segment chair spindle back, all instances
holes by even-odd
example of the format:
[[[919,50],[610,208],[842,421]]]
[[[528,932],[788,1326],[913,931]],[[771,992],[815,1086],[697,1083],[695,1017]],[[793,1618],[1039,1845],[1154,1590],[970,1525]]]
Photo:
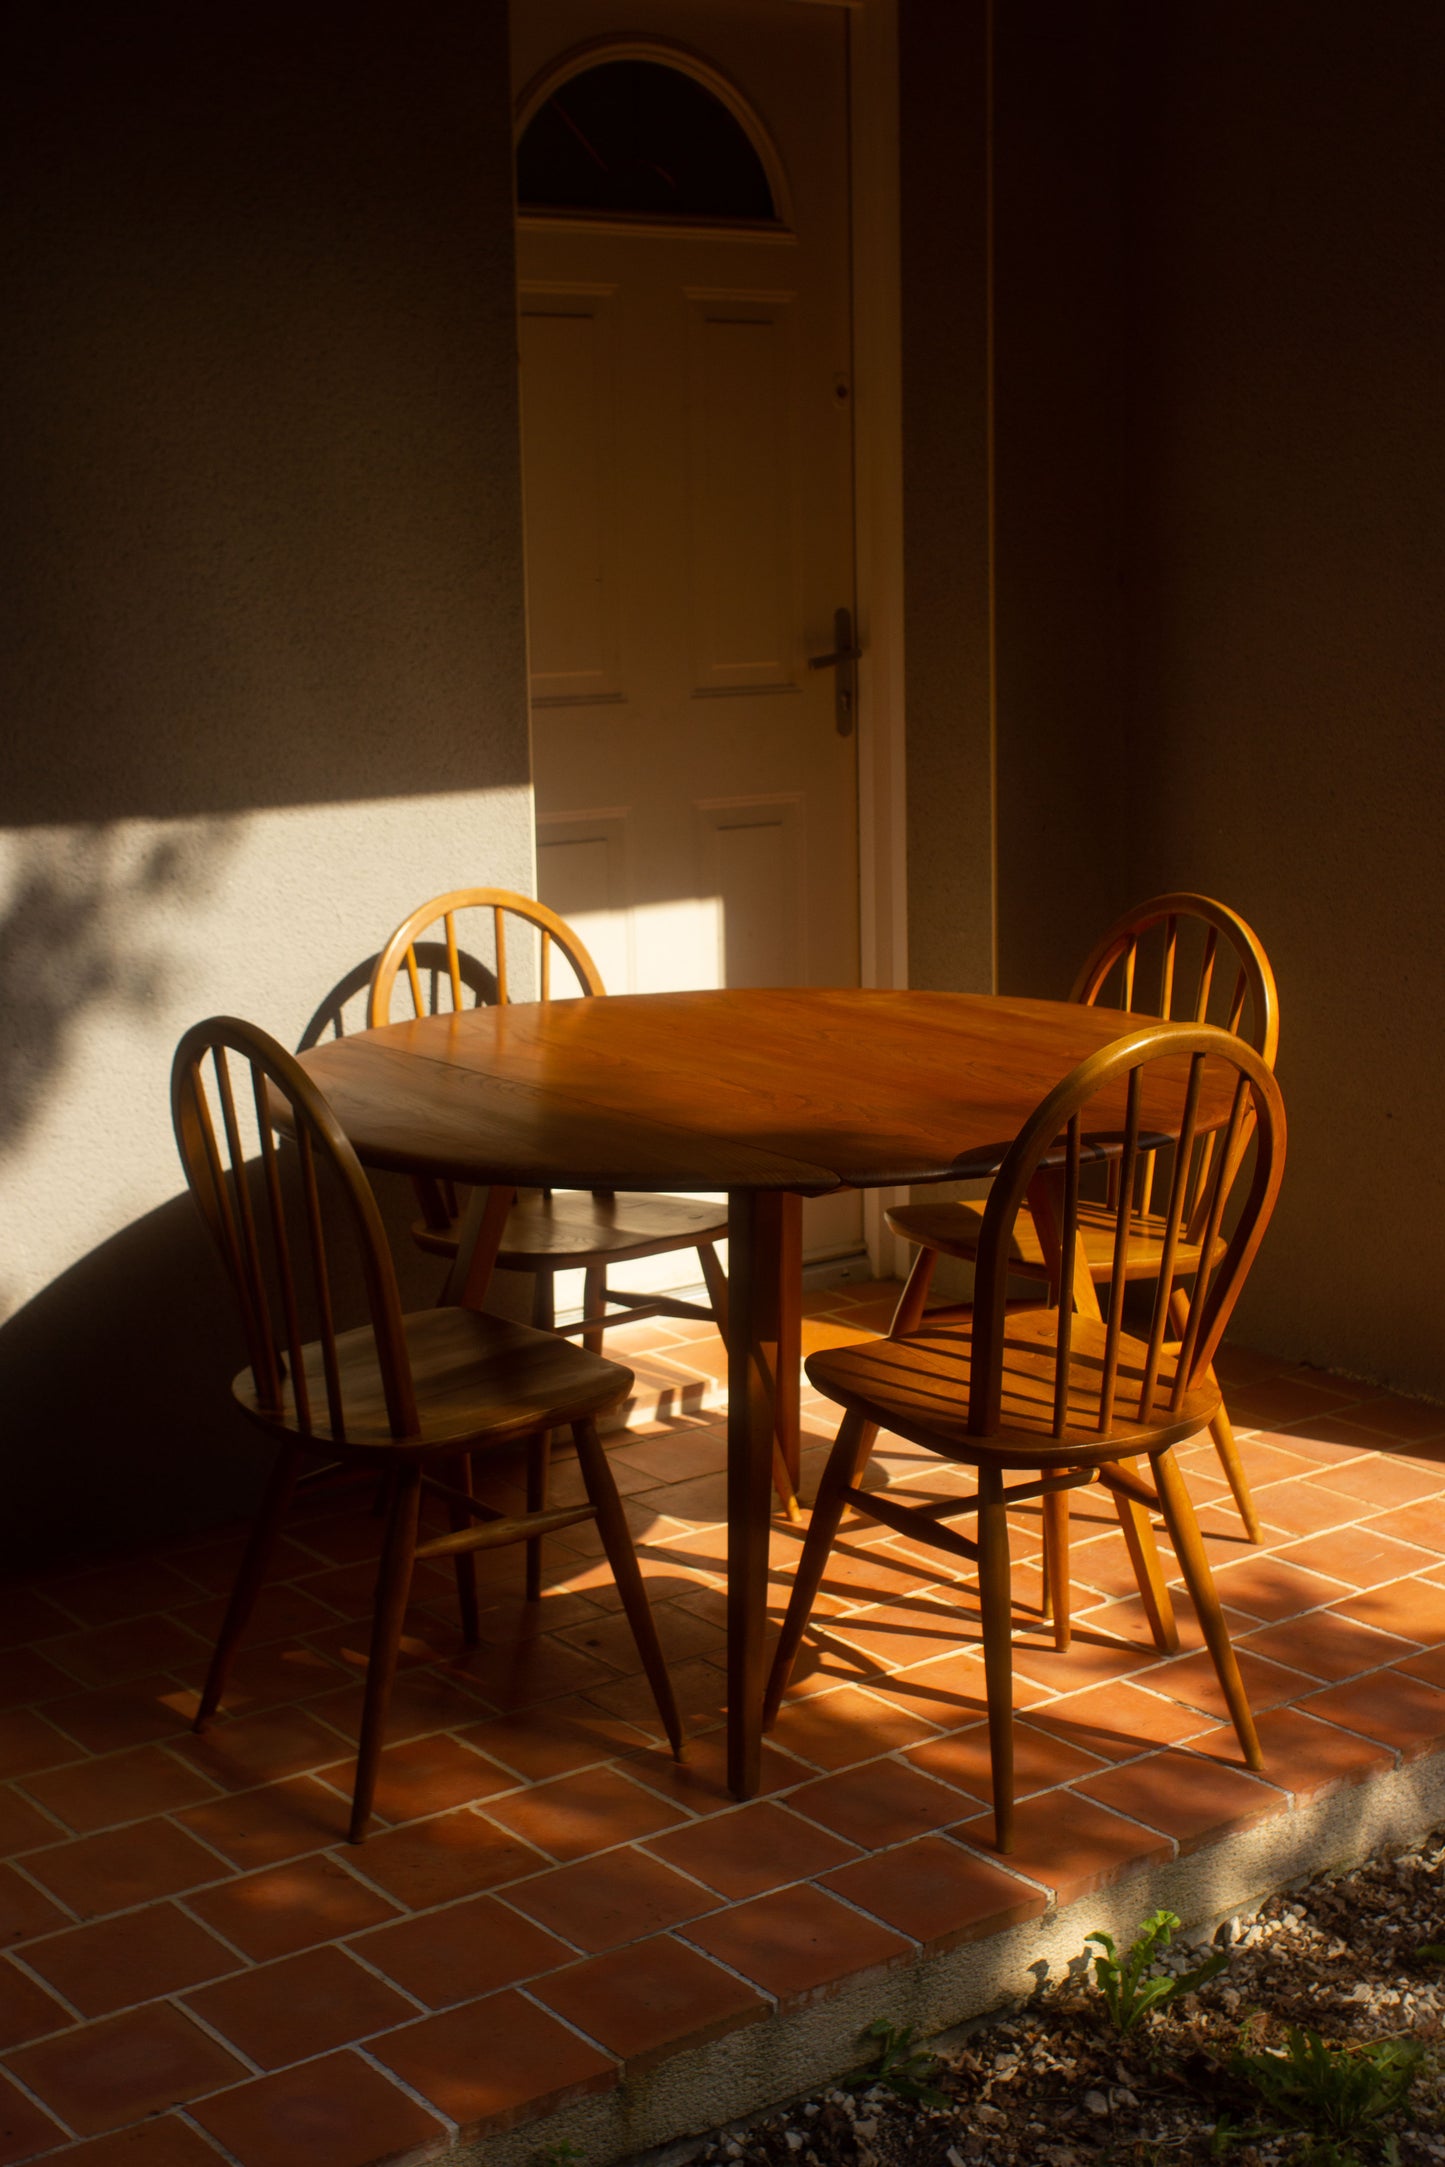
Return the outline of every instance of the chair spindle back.
[[[1203,895],[1181,892],[1150,899],[1126,912],[1100,939],[1080,969],[1069,998],[1076,1001],[1220,1027],[1245,1039],[1273,1069],[1278,1054],[1279,1011],[1275,978],[1263,947],[1250,925],[1229,907]],[[1135,1176],[1134,1206],[1141,1223],[1151,1215],[1161,1164],[1157,1152],[1145,1151]],[[1195,1167],[1196,1191],[1201,1193],[1212,1153],[1206,1149]],[[1196,1224],[1197,1192],[1186,1206],[1186,1229]],[[1109,1200],[1113,1202],[1118,1175],[1110,1174]]]
[[[1187,1394],[1205,1378],[1273,1208],[1282,1172],[1285,1136],[1282,1100],[1270,1069],[1254,1049],[1226,1029],[1190,1023],[1148,1025],[1098,1051],[1055,1088],[1020,1133],[995,1177],[984,1214],[976,1272],[969,1430],[990,1435],[1008,1415],[1001,1403],[1009,1262],[1016,1220],[1041,1169],[1063,1185],[1058,1215],[1063,1259],[1074,1256],[1084,1168],[1105,1158],[1118,1165],[1113,1190],[1113,1271],[1103,1290],[1107,1297],[1103,1353],[1075,1357],[1075,1343],[1083,1337],[1071,1302],[1058,1306],[1051,1379],[1053,1437],[1096,1443],[1120,1422],[1144,1424],[1178,1413]],[[1143,1359],[1122,1363],[1127,1246],[1138,1228],[1135,1201],[1140,1164],[1170,1144],[1167,1200],[1152,1226],[1161,1246]],[[1236,1205],[1253,1136],[1255,1154],[1243,1200]],[[1181,1261],[1183,1247],[1196,1237],[1204,1246],[1195,1261]],[[1171,1304],[1177,1293],[1186,1303],[1182,1326]]]
[[[418,1419],[395,1273],[376,1201],[358,1159],[320,1092],[286,1050],[254,1025],[218,1016],[192,1026],[178,1044],[172,1071],[172,1112],[181,1159],[201,1216],[216,1243],[238,1302],[258,1408],[304,1435],[344,1444],[347,1427],[338,1348],[338,1290],[352,1282],[359,1263],[391,1434],[399,1439],[417,1434]],[[294,1151],[277,1146],[276,1122],[290,1130]],[[315,1350],[310,1366],[301,1358],[308,1341]]]
[[[1244,1038],[1273,1068],[1277,1057],[1279,1030],[1278,996],[1273,972],[1261,942],[1244,919],[1225,905],[1202,895],[1181,891],[1151,899],[1127,911],[1098,941],[1079,971],[1069,996],[1074,1001],[1145,1013],[1168,1020],[1215,1024]]]
[[[404,970],[415,1017],[436,1012],[448,1004],[455,1011],[469,1005],[506,1005],[514,996],[516,977],[509,952],[510,921],[518,921],[538,938],[537,999],[553,999],[553,950],[559,951],[572,971],[578,993],[587,998],[605,992],[599,971],[582,942],[561,917],[535,900],[505,889],[468,888],[437,897],[417,907],[393,933],[373,968],[367,1020],[371,1028],[391,1022],[393,994],[398,977]],[[458,939],[457,918],[463,913],[480,913],[493,961],[482,967]],[[440,925],[444,942],[430,944],[433,954],[422,948],[422,936]]]

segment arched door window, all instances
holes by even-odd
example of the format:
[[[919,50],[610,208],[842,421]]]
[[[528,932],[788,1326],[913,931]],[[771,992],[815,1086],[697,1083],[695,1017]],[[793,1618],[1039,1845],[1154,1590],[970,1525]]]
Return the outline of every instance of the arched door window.
[[[630,52],[566,72],[526,119],[517,148],[517,204],[523,213],[620,218],[648,222],[679,220],[778,226],[781,222],[777,188],[758,146],[735,110],[692,68]]]

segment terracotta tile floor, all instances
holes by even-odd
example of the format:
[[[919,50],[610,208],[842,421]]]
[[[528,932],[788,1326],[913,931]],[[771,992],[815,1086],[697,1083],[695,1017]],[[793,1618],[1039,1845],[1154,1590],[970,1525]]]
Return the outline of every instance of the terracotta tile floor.
[[[967,1578],[877,1526],[858,1523],[838,1550],[796,1685],[765,1755],[764,1796],[739,1808],[723,1790],[722,1439],[716,1339],[664,1323],[612,1335],[641,1378],[632,1428],[609,1439],[692,1737],[681,1768],[667,1757],[592,1529],[570,1529],[549,1545],[548,1594],[533,1614],[520,1600],[518,1553],[488,1561],[482,1647],[461,1650],[446,1573],[419,1574],[372,1837],[361,1850],[343,1842],[377,1524],[355,1489],[315,1497],[295,1522],[224,1714],[203,1741],[186,1729],[239,1546],[232,1532],[7,1589],[0,1609],[0,2163],[65,2154],[92,2167],[287,2167],[293,2160],[348,2167],[445,2147],[454,2134],[504,2128],[862,1978],[1037,1916],[1151,1860],[1168,1859],[1445,1745],[1445,1413],[1239,1351],[1223,1366],[1266,1534],[1258,1549],[1244,1543],[1208,1442],[1183,1454],[1267,1744],[1264,1776],[1244,1773],[1186,1604],[1179,1658],[1152,1654],[1117,1529],[1092,1500],[1074,1510],[1075,1645],[1061,1658],[1039,1623],[1038,1518],[1016,1515],[1019,1846],[1006,1863],[993,1854],[976,1610]],[[867,1286],[809,1298],[809,1343],[858,1336],[887,1321],[886,1290]],[[936,1462],[886,1439],[878,1456],[893,1481],[939,1485]],[[812,1474],[832,1430],[826,1405],[804,1394]],[[775,1600],[784,1601],[800,1532],[777,1523]],[[506,1500],[517,1470],[497,1467],[490,1495]]]

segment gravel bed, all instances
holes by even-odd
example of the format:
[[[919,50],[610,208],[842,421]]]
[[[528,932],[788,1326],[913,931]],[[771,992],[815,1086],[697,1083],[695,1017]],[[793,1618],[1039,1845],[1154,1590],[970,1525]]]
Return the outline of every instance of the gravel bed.
[[[1083,1956],[1067,1982],[936,2043],[937,2062],[923,2077],[947,2104],[933,2105],[866,2082],[824,2090],[755,2122],[726,2129],[669,2158],[720,2167],[1117,2167],[1226,2160],[1242,2167],[1445,2162],[1445,1960],[1416,1954],[1422,1945],[1445,1944],[1445,1835],[1443,1828],[1421,1843],[1338,1875],[1316,1876],[1221,1924],[1213,1939],[1229,1960],[1217,1977],[1144,2016],[1125,2034],[1113,2029]],[[1404,2107],[1360,2135],[1328,2143],[1282,2124],[1229,2065],[1242,2043],[1252,2054],[1285,2047],[1291,2027],[1316,2033],[1332,2046],[1355,2047],[1386,2040],[1419,2042],[1424,2051]],[[1158,1967],[1179,1977],[1215,1951],[1180,1940],[1162,1952]]]

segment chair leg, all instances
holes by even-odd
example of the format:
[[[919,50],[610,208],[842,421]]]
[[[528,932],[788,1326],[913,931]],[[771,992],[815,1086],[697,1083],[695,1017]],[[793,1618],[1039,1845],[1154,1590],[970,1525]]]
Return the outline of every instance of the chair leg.
[[[604,1319],[606,1314],[606,1267],[588,1267],[584,1274],[583,1314],[585,1318]],[[603,1351],[603,1324],[600,1320],[595,1326],[581,1334],[581,1343],[588,1352],[599,1356]]]
[[[728,1318],[728,1288],[727,1277],[717,1256],[715,1243],[700,1244],[697,1252],[709,1301],[720,1336],[726,1343]]]
[[[1222,1400],[1209,1425],[1209,1431],[1249,1540],[1256,1544],[1262,1539],[1262,1528],[1227,1409]]]
[[[582,1420],[571,1425],[579,1464],[605,1552],[661,1719],[675,1757],[681,1758],[683,1740],[682,1727],[670,1678],[625,1515],[594,1421]]]
[[[465,1550],[456,1552],[454,1563],[459,1611],[465,1645],[471,1649],[479,1644],[479,1610],[475,1551]],[[469,1496],[473,1495],[473,1467],[471,1454],[461,1454],[456,1461],[455,1485]],[[463,1505],[454,1501],[449,1504],[449,1523],[453,1532],[468,1528],[475,1523]]]
[[[775,1441],[788,1486],[781,1499],[790,1521],[802,1518],[796,1500],[801,1478],[801,1429],[800,1406],[802,1352],[802,1286],[801,1207],[794,1204],[783,1212],[777,1288],[777,1336],[774,1352],[773,1397]]]
[[[1012,1686],[1010,1556],[1003,1477],[998,1469],[985,1466],[979,1468],[979,1587],[988,1714],[996,1848],[1005,1854],[1013,1848],[1014,1824],[1013,1794],[1014,1776]]]
[[[1209,1432],[1249,1540],[1256,1544],[1262,1539],[1262,1529],[1227,1409],[1221,1396],[1219,1408],[1209,1424]],[[1187,1326],[1188,1305],[1182,1289],[1176,1287],[1170,1297],[1170,1317],[1175,1330],[1182,1336]],[[1209,1382],[1218,1387],[1212,1366],[1208,1374]]]
[[[555,1326],[555,1278],[551,1272],[539,1271],[534,1275],[531,1322],[534,1329],[551,1332]]]
[[[927,1297],[936,1266],[938,1252],[928,1248],[921,1248],[915,1257],[889,1326],[888,1337],[899,1337],[917,1330],[922,1320]]]
[[[1162,1652],[1177,1653],[1179,1648],[1178,1629],[1152,1525],[1145,1507],[1118,1490],[1111,1493],[1155,1646]],[[1136,1472],[1135,1462],[1122,1461],[1125,1472]]]
[[[845,1507],[845,1492],[861,1475],[877,1429],[855,1412],[846,1413],[822,1475],[810,1519],[802,1553],[795,1568],[792,1592],[776,1648],[764,1699],[763,1728],[768,1730],[775,1723],[792,1668],[818,1592]]]
[[[538,1433],[528,1441],[526,1477],[527,1509],[529,1513],[545,1511],[547,1505],[550,1482],[551,1452],[551,1434],[550,1430]],[[542,1538],[530,1536],[525,1543],[525,1599],[529,1602],[539,1601],[542,1593]]]
[[[399,1468],[379,1566],[351,1820],[348,1841],[359,1845],[371,1815],[377,1773],[413,1571],[421,1484],[421,1467],[414,1461]]]
[[[1188,1491],[1170,1448],[1153,1459],[1153,1471],[1170,1538],[1197,1614],[1247,1767],[1258,1771],[1263,1765],[1263,1757],[1244,1686]]]
[[[546,1506],[550,1465],[550,1434],[543,1434],[528,1441],[526,1482],[528,1511],[542,1511]],[[535,1329],[552,1332],[555,1325],[555,1275],[540,1270],[533,1278],[532,1324]],[[525,1545],[525,1600],[532,1602],[540,1599],[542,1559],[540,1538],[531,1538]]]
[[[212,1657],[193,1727],[198,1733],[214,1713],[222,1696],[235,1649],[251,1616],[293,1494],[305,1455],[300,1444],[283,1446],[278,1455],[260,1509],[253,1524]]]
[[[1046,1493],[1042,1500],[1043,1562],[1044,1576],[1044,1618],[1052,1617],[1055,1649],[1067,1651],[1071,1640],[1071,1529],[1068,1491]]]

